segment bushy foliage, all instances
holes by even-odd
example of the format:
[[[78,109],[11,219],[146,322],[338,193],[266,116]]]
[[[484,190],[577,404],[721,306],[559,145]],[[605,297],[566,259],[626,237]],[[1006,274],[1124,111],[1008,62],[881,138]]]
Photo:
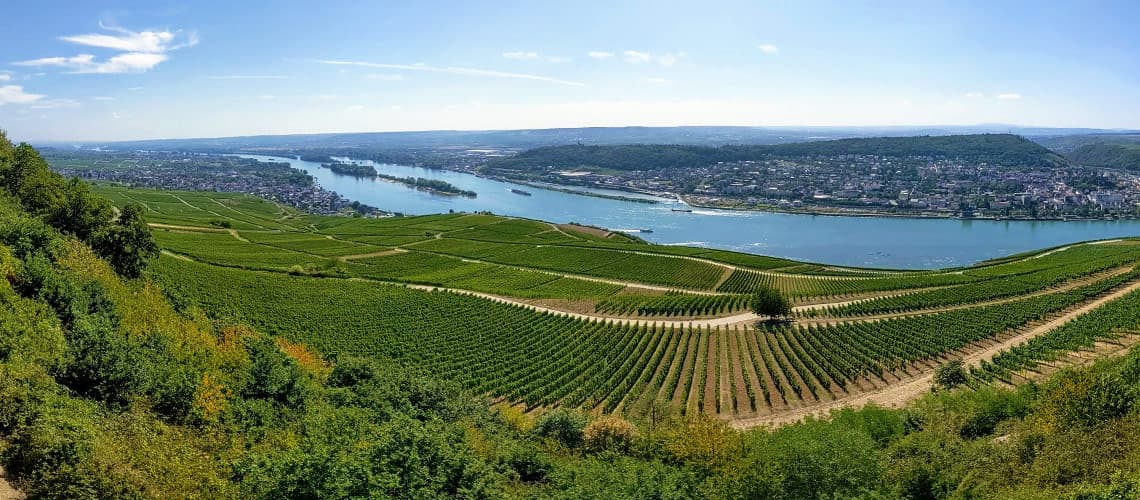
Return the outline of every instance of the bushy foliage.
[[[142,216],[143,208],[137,204],[127,204],[123,208],[117,220],[99,229],[94,235],[92,247],[112,265],[118,273],[129,278],[137,278],[145,269],[148,262],[158,256],[159,250]]]
[[[952,389],[966,382],[967,378],[962,360],[952,360],[937,367],[934,374],[934,387],[937,389]]]
[[[536,436],[553,440],[569,448],[573,449],[582,446],[584,438],[584,433],[587,423],[586,416],[578,411],[559,408],[545,413],[536,420],[532,431]]]
[[[637,428],[630,422],[615,415],[606,415],[595,419],[588,423],[583,431],[583,443],[586,451],[595,453],[604,452],[627,452],[638,434]]]
[[[78,179],[65,180],[51,170],[37,151],[28,144],[12,145],[0,130],[0,187],[0,191],[15,198],[26,212],[41,219],[56,230],[66,235],[71,235],[88,244],[111,263],[123,276],[137,278],[145,268],[148,261],[157,256],[158,250],[143,219],[141,206],[133,205],[124,208],[117,220],[113,220],[112,204],[106,199],[93,194],[89,186]],[[7,242],[19,251],[22,244]]]
[[[750,305],[752,312],[758,315],[773,318],[784,317],[792,314],[792,307],[790,302],[778,291],[770,287],[764,286],[756,290],[753,294]]]

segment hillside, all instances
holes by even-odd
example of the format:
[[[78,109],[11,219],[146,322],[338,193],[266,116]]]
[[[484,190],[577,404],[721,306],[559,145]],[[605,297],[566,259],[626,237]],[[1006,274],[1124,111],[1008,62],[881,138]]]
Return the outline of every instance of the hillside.
[[[1135,341],[1140,294],[1132,266],[1140,257],[1134,242],[1076,245],[951,272],[894,274],[838,270],[745,254],[681,248],[662,249],[529,221],[466,213],[383,220],[312,216],[242,195],[100,188],[61,179],[27,146],[13,147],[0,135],[0,437],[0,463],[15,486],[33,498],[817,498],[824,497],[1125,498],[1139,489],[1140,354],[1134,353],[1078,368],[1094,353],[1120,353]],[[769,282],[842,300],[865,291],[925,285],[923,292],[832,306],[818,313],[834,325],[780,326],[765,330],[651,326],[625,320],[587,321],[457,291],[431,291],[392,284],[425,276],[504,292],[551,271],[719,290]],[[947,385],[912,402],[834,411],[847,395],[891,393],[901,380],[922,384],[915,371]],[[1035,332],[1031,340],[961,372],[934,368],[940,349],[1010,344]],[[739,410],[758,422],[780,422],[788,410],[828,417],[773,429],[735,430],[722,419]],[[554,277],[546,291],[576,297],[613,294],[614,284]],[[687,394],[683,411],[655,400],[658,394]],[[737,265],[726,281],[707,279],[709,266]],[[1041,384],[1023,383],[1067,367]],[[155,240],[168,253],[155,261]],[[652,301],[684,296],[647,294]],[[949,279],[957,288],[928,286]],[[649,252],[614,254],[629,247]]]
[[[892,157],[911,157],[918,156],[1011,166],[1063,166],[1066,160],[1041,146],[1018,136],[1003,134],[977,134],[973,135],[859,138],[771,145],[728,145],[719,147],[645,144],[605,146],[579,145],[554,146],[531,149],[514,156],[492,160],[485,165],[486,170],[533,170],[551,167],[559,169],[588,169],[620,171],[702,167],[717,163],[774,158],[799,158],[853,154]]]
[[[1078,147],[1065,155],[1073,164],[1096,167],[1120,169],[1134,171],[1140,171],[1140,141],[1129,144],[1118,144],[1104,143],[1086,144]]]

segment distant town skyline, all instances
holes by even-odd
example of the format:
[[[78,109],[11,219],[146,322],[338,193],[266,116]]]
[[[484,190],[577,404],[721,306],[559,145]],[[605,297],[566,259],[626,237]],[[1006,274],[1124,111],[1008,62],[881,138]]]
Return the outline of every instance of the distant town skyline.
[[[403,4],[372,4],[280,2],[268,7],[239,2],[119,2],[106,7],[85,2],[47,2],[6,6],[9,27],[0,36],[0,126],[15,140],[116,140],[273,134],[423,130],[475,130],[602,126],[734,125],[753,126],[924,126],[1004,123],[1028,126],[1140,129],[1140,40],[1131,23],[1140,16],[1140,5],[1133,2],[811,2],[779,3],[720,0],[709,2],[576,2],[572,4],[428,1]]]

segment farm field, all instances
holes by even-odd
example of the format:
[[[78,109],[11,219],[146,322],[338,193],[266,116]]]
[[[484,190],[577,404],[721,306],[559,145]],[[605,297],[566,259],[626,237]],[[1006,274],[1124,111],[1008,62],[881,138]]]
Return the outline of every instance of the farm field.
[[[246,324],[333,355],[341,353],[369,356],[424,368],[491,397],[529,410],[561,406],[637,414],[663,404],[679,414],[702,413],[740,422],[760,422],[893,392],[921,381],[947,361],[987,354],[969,366],[969,385],[1017,383],[1071,361],[1073,350],[1110,351],[1131,342],[1140,322],[1135,312],[1140,306],[1140,242],[1129,240],[1077,244],[951,270],[913,272],[840,268],[700,248],[664,247],[618,238],[580,237],[576,231],[541,222],[474,213],[379,219],[304,216],[239,198],[230,202],[242,215],[214,220],[184,204],[164,201],[163,194],[104,187],[117,200],[145,200],[165,217],[152,228],[164,252],[155,273],[173,294],[208,311],[216,320]],[[787,323],[765,323],[749,312],[750,291],[769,285],[801,304]],[[207,205],[209,195],[177,196],[188,203]]]
[[[218,265],[326,276],[351,277],[460,289],[522,299],[588,300],[595,311],[613,316],[662,317],[707,317],[742,313],[747,307],[740,297],[762,287],[773,287],[799,304],[842,303],[846,305],[811,310],[811,316],[863,316],[1008,298],[1124,266],[1140,258],[1140,247],[1125,243],[1082,245],[964,269],[916,272],[837,268],[722,250],[644,244],[614,232],[605,238],[568,226],[482,214],[450,214],[372,219],[304,215],[257,198],[223,193],[192,193],[131,189],[103,185],[96,189],[119,203],[135,201],[146,205],[158,240],[170,253]],[[696,299],[659,299],[661,292],[716,296],[703,305]]]

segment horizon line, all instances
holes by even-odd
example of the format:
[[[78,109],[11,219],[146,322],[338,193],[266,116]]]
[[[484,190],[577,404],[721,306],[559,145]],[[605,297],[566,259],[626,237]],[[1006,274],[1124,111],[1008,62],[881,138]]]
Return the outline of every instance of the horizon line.
[[[648,129],[707,128],[767,129],[780,130],[829,129],[902,129],[983,127],[1019,129],[1074,130],[1119,134],[1140,133],[1140,129],[1115,127],[1109,128],[1066,126],[1047,126],[989,123],[969,124],[856,125],[632,125],[522,128],[423,129],[315,132],[259,133],[237,135],[162,137],[103,140],[77,139],[26,139],[22,142],[37,143],[76,143],[105,144],[158,141],[176,141],[209,140],[264,137],[317,136],[326,135],[431,133],[461,133],[570,130],[643,128]]]

